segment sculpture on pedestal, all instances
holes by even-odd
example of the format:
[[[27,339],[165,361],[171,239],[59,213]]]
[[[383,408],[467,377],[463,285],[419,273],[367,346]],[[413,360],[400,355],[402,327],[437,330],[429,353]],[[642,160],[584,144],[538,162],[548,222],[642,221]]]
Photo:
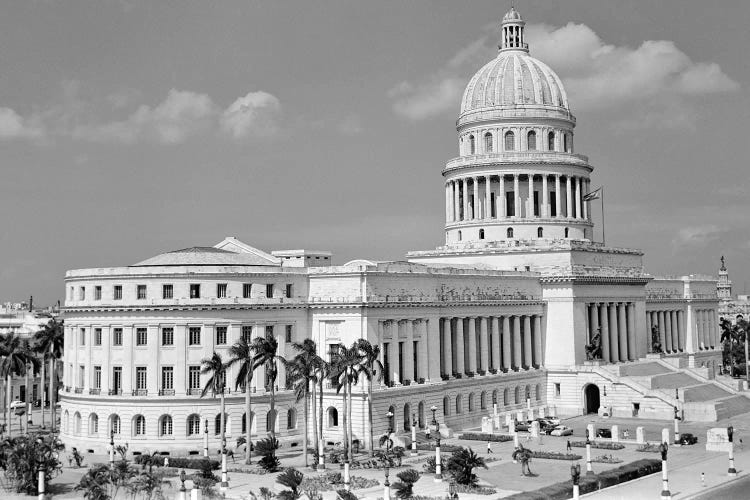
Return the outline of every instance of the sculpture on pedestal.
[[[652,339],[652,353],[662,353],[662,346],[660,341],[660,337],[658,328],[655,324],[651,329]]]
[[[601,328],[597,328],[597,332],[591,340],[591,343],[585,346],[587,360],[594,360],[602,358],[601,339]]]

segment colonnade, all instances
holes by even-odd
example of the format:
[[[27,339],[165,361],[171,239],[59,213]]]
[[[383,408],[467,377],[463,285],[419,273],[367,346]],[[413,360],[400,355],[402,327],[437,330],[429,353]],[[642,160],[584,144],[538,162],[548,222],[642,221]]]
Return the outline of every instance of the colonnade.
[[[589,342],[591,342],[594,336],[599,333],[602,352],[602,359],[606,362],[616,362],[634,360],[638,358],[636,342],[635,314],[635,304],[631,302],[605,302],[601,303],[587,303],[587,326]]]
[[[684,310],[662,310],[658,311],[649,311],[646,313],[647,321],[649,352],[651,352],[653,342],[652,333],[655,326],[659,335],[659,340],[663,352],[668,353],[673,353],[684,352],[686,343],[686,332],[684,314]]]
[[[528,369],[542,365],[542,331],[540,315],[511,315],[513,316],[471,317],[454,317],[441,319],[440,337],[440,369],[443,377],[450,376],[454,377],[491,371]]]
[[[693,311],[695,326],[695,350],[704,350],[713,349],[720,344],[720,337],[716,311],[712,309],[698,309]]]
[[[378,337],[381,353],[381,358],[386,376],[384,382],[388,385],[398,385],[415,383],[422,379],[429,380],[428,334],[429,320],[420,318],[418,319],[384,320],[378,322]]]
[[[448,180],[446,184],[446,222],[454,222],[512,217],[541,218],[560,218],[590,220],[589,202],[583,202],[583,196],[590,191],[590,182],[587,177],[566,175],[554,173],[507,174],[495,173]]]

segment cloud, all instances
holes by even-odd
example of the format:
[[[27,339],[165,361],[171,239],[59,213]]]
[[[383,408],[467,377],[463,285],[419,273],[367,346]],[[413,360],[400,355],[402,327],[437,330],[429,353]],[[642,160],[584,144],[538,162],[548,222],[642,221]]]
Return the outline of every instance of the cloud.
[[[274,96],[266,92],[260,91],[249,93],[233,102],[222,114],[220,120],[221,128],[235,140],[239,140],[251,136],[263,137],[273,135],[278,131],[277,121],[281,111],[280,101]]]
[[[44,136],[46,132],[37,117],[24,118],[12,109],[5,107],[0,107],[0,139],[4,140],[21,139],[38,139]]]
[[[541,24],[527,26],[526,36],[531,48],[531,54],[549,65],[562,78],[574,112],[580,110],[623,109],[641,122],[640,126],[667,126],[681,128],[692,123],[694,115],[691,105],[698,96],[739,90],[739,84],[730,77],[715,62],[695,62],[670,40],[644,41],[636,48],[607,44],[590,28],[583,24],[570,23],[558,28]],[[391,88],[388,93],[395,113],[410,120],[420,120],[449,111],[456,111],[463,91],[470,77],[495,54],[497,35],[484,35],[459,51],[440,68],[420,81],[404,81]],[[626,130],[632,126],[625,115],[624,122],[614,125]],[[665,113],[676,111],[678,115],[670,116]]]
[[[357,115],[349,115],[341,120],[336,127],[339,133],[346,136],[352,136],[356,135],[361,134],[364,130],[361,120]]]
[[[688,226],[680,229],[672,241],[673,246],[676,249],[687,247],[693,249],[697,247],[704,247],[715,241],[720,240],[730,229],[713,224],[708,224],[706,225]]]

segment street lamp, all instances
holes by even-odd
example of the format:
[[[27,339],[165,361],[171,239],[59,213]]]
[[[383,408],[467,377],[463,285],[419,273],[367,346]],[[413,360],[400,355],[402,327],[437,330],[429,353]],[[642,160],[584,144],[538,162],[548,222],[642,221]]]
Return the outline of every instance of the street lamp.
[[[734,431],[733,426],[730,425],[727,429],[727,434],[729,446],[729,458],[728,477],[736,477],[737,473],[734,463],[734,452],[733,433]]]
[[[114,467],[114,456],[115,452],[114,437],[114,429],[111,429],[110,434],[110,441],[109,458],[110,468]]]
[[[586,445],[587,465],[586,463],[587,470],[586,474],[588,475],[593,474],[591,458],[591,446],[589,429],[587,427],[586,432]]]
[[[414,456],[418,455],[417,443],[416,438],[416,432],[417,422],[414,411],[413,413],[412,411],[412,427],[411,425],[412,442],[411,447],[412,451],[412,455]]]
[[[580,473],[581,467],[580,469],[580,464],[571,465],[570,472],[573,485],[573,499],[578,500],[580,495],[579,487]]]
[[[48,446],[45,445],[43,439],[37,436],[36,443],[38,447],[37,464],[37,469],[38,485],[37,487],[39,500],[44,500],[46,496],[45,492],[46,484],[46,479],[45,456],[49,454],[51,450]]]
[[[435,453],[435,482],[442,482],[442,469],[441,464],[440,441],[440,434],[439,425],[436,419],[436,415],[437,407],[434,405],[430,408],[432,412],[432,420],[430,425],[432,433],[434,433],[436,442]]]
[[[204,447],[203,452],[204,458],[208,458],[209,456],[208,443],[208,419],[204,419]]]
[[[389,424],[388,431],[385,442],[386,446],[385,461],[385,471],[384,494],[384,500],[391,500],[390,489],[389,474],[390,454],[390,450],[391,440],[390,436],[393,432],[393,418],[394,414],[389,410],[386,414]]]
[[[662,477],[663,483],[661,495],[661,500],[671,500],[672,497],[669,488],[668,480],[667,459],[669,445],[665,442],[664,442],[659,446],[659,450],[661,454],[662,462]]]

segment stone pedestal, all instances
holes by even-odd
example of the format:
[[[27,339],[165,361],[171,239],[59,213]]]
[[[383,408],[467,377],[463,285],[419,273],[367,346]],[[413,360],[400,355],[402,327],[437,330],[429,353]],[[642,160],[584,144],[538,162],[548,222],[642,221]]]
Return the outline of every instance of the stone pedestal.
[[[530,430],[532,439],[533,438],[538,438],[540,434],[540,425],[538,421],[533,421]]]
[[[546,415],[546,411],[545,407],[542,407],[538,408],[538,415],[540,418],[544,418]]]
[[[707,431],[706,446],[706,451],[713,451],[728,452],[733,444],[729,442],[726,428],[722,427],[723,428],[712,428]]]
[[[640,426],[636,428],[636,439],[637,443],[641,444],[645,444],[646,441],[645,436],[644,427]]]
[[[611,428],[611,442],[619,442],[620,438],[619,433],[619,426],[614,424]]]
[[[670,443],[670,429],[666,428],[664,428],[663,430],[662,428],[661,442],[666,443]]]
[[[556,417],[557,415],[556,411],[556,407],[554,406],[553,405],[550,409],[549,416],[552,417]]]
[[[522,410],[517,410],[516,416],[516,420],[520,422],[524,421],[524,411]]]
[[[505,426],[509,428],[510,428],[511,424],[513,420],[513,416],[509,413],[506,413],[505,416]]]
[[[649,353],[646,355],[646,359],[652,360],[656,360],[661,359],[664,357],[664,353]]]
[[[534,420],[534,409],[528,409],[527,416],[527,420],[530,421]]]
[[[493,428],[493,423],[491,418],[489,417],[483,417],[482,420],[482,433],[492,433],[494,429]]]
[[[589,435],[589,439],[592,440],[596,437],[595,434],[595,429],[594,424],[590,424],[592,423],[588,424],[587,423],[587,428]]]

